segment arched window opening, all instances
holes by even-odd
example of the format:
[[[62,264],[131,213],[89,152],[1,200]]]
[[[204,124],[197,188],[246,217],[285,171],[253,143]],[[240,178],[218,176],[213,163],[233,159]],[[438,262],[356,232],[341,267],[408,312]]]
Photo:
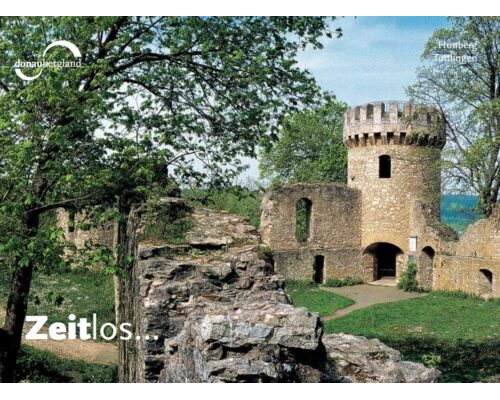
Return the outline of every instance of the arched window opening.
[[[296,234],[296,239],[299,243],[303,243],[307,241],[310,237],[311,214],[312,210],[312,202],[308,199],[302,198],[297,201],[296,206],[296,229],[295,236]]]
[[[383,155],[379,157],[379,178],[390,178],[391,176],[391,157],[387,155]]]

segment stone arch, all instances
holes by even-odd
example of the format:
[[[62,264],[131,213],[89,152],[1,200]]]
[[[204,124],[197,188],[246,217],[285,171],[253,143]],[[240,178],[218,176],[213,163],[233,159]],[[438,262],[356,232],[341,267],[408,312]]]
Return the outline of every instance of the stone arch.
[[[491,293],[493,290],[493,272],[487,269],[480,269],[479,272],[479,292],[480,294],[484,294]]]
[[[384,278],[389,278],[396,277],[397,264],[397,260],[399,256],[403,255],[403,251],[399,247],[387,242],[375,242],[366,247],[363,254],[368,254],[372,256],[373,262],[373,279],[376,280]]]
[[[379,178],[391,178],[391,157],[388,155],[383,155],[379,156]]]
[[[295,235],[297,242],[301,243],[305,243],[310,239],[311,235],[311,228],[312,206],[312,201],[307,198],[300,198],[295,205]]]
[[[432,286],[433,274],[434,264],[435,250],[430,246],[425,246],[422,250],[420,256],[418,264],[418,280],[420,285],[425,288],[431,288]]]

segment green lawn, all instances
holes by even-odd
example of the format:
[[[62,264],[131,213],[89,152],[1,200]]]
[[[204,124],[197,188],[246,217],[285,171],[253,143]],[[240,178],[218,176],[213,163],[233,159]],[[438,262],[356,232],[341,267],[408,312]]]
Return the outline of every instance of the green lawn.
[[[89,383],[87,382],[112,383],[118,381],[117,366],[113,365],[106,365],[92,364],[78,360],[68,360],[57,357],[49,352],[36,349],[22,344],[18,358],[17,367],[16,382],[23,381],[42,383],[48,382],[71,383]]]
[[[326,316],[332,314],[336,311],[347,307],[355,303],[353,300],[343,296],[338,295],[313,287],[303,286],[305,287],[296,287],[288,289],[287,290],[291,297],[294,305],[300,307],[305,307],[312,311],[317,312],[322,316]]]
[[[453,293],[434,292],[425,297],[384,304],[379,304],[355,311],[343,317],[325,322],[325,332],[330,333],[342,332],[374,338],[378,338],[387,344],[401,351],[406,358],[426,362],[430,359],[438,363],[438,367],[443,373],[442,381],[453,381],[466,382],[484,380],[500,374],[500,301],[486,301]]]
[[[114,307],[114,288],[113,277],[99,271],[67,270],[55,272],[50,274],[39,272],[34,273],[28,308],[28,315],[47,315],[49,323],[60,321],[67,322],[69,313],[74,313],[77,318],[91,317],[93,313],[97,314],[99,326],[106,322],[115,322]],[[11,275],[4,266],[0,266],[0,307],[5,308],[10,286]]]

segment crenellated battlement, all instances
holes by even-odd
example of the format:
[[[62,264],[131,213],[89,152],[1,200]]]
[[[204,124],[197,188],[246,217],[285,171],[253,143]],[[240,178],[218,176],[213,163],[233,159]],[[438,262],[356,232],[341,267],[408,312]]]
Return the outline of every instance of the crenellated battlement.
[[[374,102],[350,108],[346,112],[344,116],[344,125],[343,140],[346,146],[351,148],[360,146],[393,144],[427,146],[442,148],[446,142],[444,121],[441,114],[438,110],[431,107],[416,105],[408,102],[394,101],[386,101],[384,102]]]

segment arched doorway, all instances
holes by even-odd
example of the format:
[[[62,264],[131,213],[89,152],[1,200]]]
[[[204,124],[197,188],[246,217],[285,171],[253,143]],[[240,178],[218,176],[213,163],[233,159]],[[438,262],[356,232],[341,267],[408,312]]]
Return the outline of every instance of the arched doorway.
[[[486,269],[480,269],[479,284],[479,293],[484,294],[491,293],[493,290],[493,274],[490,270]]]
[[[374,273],[373,276],[374,280],[385,278],[396,278],[396,259],[398,255],[403,253],[400,248],[392,244],[384,242],[378,242],[372,244],[365,249],[365,254],[370,254],[373,258]]]
[[[434,263],[435,251],[432,247],[426,245],[422,250],[418,267],[418,280],[420,285],[425,288],[432,288],[433,272],[433,267]]]

